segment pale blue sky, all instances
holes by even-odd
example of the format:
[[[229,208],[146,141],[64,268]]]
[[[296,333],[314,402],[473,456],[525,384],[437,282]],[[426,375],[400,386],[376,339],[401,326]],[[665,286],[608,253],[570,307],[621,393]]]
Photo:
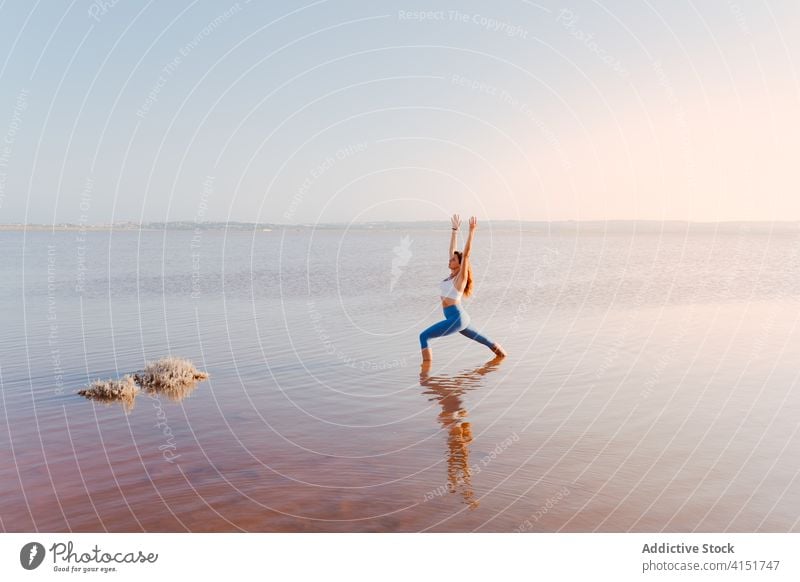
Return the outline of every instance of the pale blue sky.
[[[581,219],[800,220],[796,156],[800,143],[800,9],[796,2],[727,1],[595,2],[384,2],[324,1],[307,3],[82,1],[49,3],[16,0],[0,3],[0,223],[33,223],[186,220],[300,222],[445,219],[451,212],[497,219],[550,220]]]

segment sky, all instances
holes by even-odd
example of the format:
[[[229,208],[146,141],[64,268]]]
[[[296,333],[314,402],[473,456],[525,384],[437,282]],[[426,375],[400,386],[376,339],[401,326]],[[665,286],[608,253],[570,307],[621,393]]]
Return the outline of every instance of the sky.
[[[800,220],[797,162],[800,138],[800,5],[794,1],[641,1],[367,2],[328,0],[305,2],[151,2],[128,0],[54,2],[0,1],[0,223],[108,223],[122,221],[232,221],[286,223],[446,220],[453,212],[493,220]]]

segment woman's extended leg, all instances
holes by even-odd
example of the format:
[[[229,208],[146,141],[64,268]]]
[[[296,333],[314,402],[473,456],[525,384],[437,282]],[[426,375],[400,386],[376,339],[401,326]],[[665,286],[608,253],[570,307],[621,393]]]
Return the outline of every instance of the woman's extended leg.
[[[480,333],[476,330],[470,325],[460,331],[460,333],[468,338],[478,342],[490,348],[491,349],[495,343]]]
[[[480,333],[470,325],[459,331],[461,334],[468,338],[478,342],[490,348],[495,354],[505,356],[506,354],[502,347]]]

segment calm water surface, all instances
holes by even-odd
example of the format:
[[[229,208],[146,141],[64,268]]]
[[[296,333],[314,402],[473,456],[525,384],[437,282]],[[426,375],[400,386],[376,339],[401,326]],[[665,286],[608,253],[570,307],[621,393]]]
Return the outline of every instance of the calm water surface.
[[[505,346],[510,357],[497,362],[486,348],[459,335],[433,340],[434,363],[430,370],[420,369],[418,332],[442,317],[436,285],[447,273],[447,230],[340,230],[249,232],[89,232],[82,242],[77,232],[0,232],[3,323],[0,357],[1,415],[0,518],[7,531],[800,531],[800,422],[799,360],[800,239],[796,233],[538,234],[485,228],[478,233],[474,258],[477,294],[463,304],[477,328]],[[187,357],[212,376],[181,401],[139,395],[133,410],[89,402],[74,393],[95,378],[119,377],[167,354]]]

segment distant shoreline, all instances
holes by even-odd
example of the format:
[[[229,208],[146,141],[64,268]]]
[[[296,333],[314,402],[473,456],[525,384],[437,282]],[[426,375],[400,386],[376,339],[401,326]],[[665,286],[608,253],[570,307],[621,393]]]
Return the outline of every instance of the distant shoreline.
[[[175,221],[171,222],[123,223],[95,225],[68,223],[53,224],[0,224],[0,231],[77,231],[82,232],[197,231],[217,231],[272,232],[314,230],[381,230],[385,231],[402,230],[449,230],[449,226],[442,221],[393,222],[296,224],[280,224],[264,223]],[[581,221],[540,221],[484,220],[483,230],[498,229],[528,232],[550,233],[583,231],[588,232],[634,232],[649,233],[672,232],[745,232],[759,233],[782,232],[800,232],[800,221],[730,221],[710,222],[639,220]]]

